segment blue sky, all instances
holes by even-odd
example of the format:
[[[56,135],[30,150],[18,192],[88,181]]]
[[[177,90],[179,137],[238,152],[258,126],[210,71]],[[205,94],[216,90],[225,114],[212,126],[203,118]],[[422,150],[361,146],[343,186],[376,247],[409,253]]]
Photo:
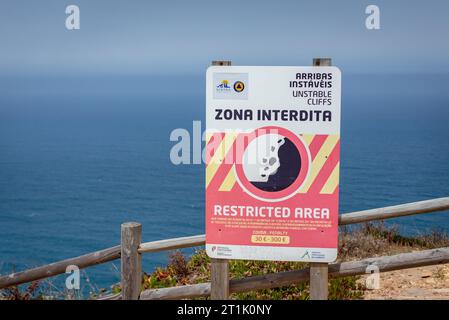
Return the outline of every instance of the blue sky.
[[[99,74],[117,73],[142,74],[203,73],[211,60],[220,58],[229,59],[240,65],[309,65],[313,57],[320,56],[332,57],[335,65],[350,73],[392,72],[433,73],[449,73],[449,18],[449,4],[448,0],[418,1],[395,0],[293,1],[237,1],[233,0],[215,1],[71,0],[67,1],[55,0],[28,1],[22,0],[1,0],[0,5],[0,72],[4,74],[40,73]],[[370,4],[379,5],[381,12],[381,30],[370,31],[365,28],[365,7]],[[65,28],[65,7],[71,4],[79,5],[81,13],[81,30],[69,31]]]

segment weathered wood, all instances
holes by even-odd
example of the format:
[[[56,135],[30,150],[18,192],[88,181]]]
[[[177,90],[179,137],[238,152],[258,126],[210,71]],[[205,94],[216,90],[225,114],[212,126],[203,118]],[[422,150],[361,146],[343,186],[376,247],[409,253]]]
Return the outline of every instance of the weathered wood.
[[[176,300],[188,298],[196,298],[203,297],[211,295],[211,284],[210,282],[204,283],[192,285],[188,285],[175,287],[154,289],[146,290],[141,293],[140,298],[142,300]]]
[[[105,249],[57,262],[27,270],[7,275],[0,277],[0,289],[33,281],[65,273],[67,266],[71,265],[75,265],[80,269],[99,264],[115,260],[120,258],[120,246],[117,246]]]
[[[429,213],[432,212],[449,210],[449,197],[443,197],[445,198],[440,198],[416,202],[386,207],[343,214],[339,216],[339,225],[343,225],[359,223],[371,221],[380,220],[399,217],[417,214]]]
[[[211,259],[211,293],[210,295],[212,300],[225,300],[229,298],[229,261],[225,259]],[[217,61],[212,61],[212,66],[231,66],[233,62],[224,60]]]
[[[384,272],[410,268],[449,263],[449,247],[441,248],[401,254],[365,259],[357,261],[329,264],[329,277],[334,278],[366,274],[369,266],[377,266],[380,272]],[[307,282],[309,279],[309,269],[298,270],[267,274],[262,276],[254,276],[239,280],[230,280],[230,293],[236,293],[245,292],[254,290],[267,289],[285,286]],[[196,297],[204,297],[211,294],[210,287],[210,283],[203,283],[194,285],[174,287],[161,289],[152,289],[142,292],[141,299],[157,299],[161,300],[176,299],[184,299]]]
[[[231,66],[232,64],[232,62],[228,60],[215,60],[210,63],[214,66]]]
[[[128,222],[121,225],[121,295],[123,300],[136,300],[139,298],[141,290],[142,273],[141,266],[141,255],[138,250],[141,242],[141,235],[142,227],[140,223],[132,222]]]
[[[229,299],[229,261],[224,259],[211,259],[211,300],[225,300]]]
[[[363,260],[330,265],[329,270],[329,275],[331,278],[358,275],[366,273],[369,266],[377,266],[380,272],[384,272],[410,268],[414,268],[432,265],[447,263],[449,262],[449,247],[444,247],[442,248],[432,249],[388,256],[363,259]]]
[[[27,270],[6,275],[0,277],[0,289],[33,281],[65,273],[66,267],[70,265],[76,265],[81,269],[87,267],[112,261],[120,258],[120,246],[116,246],[79,256],[56,262],[46,265]],[[428,200],[381,208],[372,209],[361,211],[343,214],[339,216],[339,225],[345,225],[394,218],[416,214],[421,214],[449,210],[449,197],[445,197]],[[205,235],[198,235],[196,236],[170,239],[159,241],[145,243],[143,248],[138,251],[145,252],[151,252],[205,245]],[[176,242],[176,246],[172,245]]]
[[[309,281],[310,277],[310,267],[305,269],[288,271],[284,272],[275,273],[271,273],[259,276],[248,277],[243,279],[230,281],[230,293],[238,293],[250,291],[254,290],[275,288],[297,284]]]
[[[377,266],[380,272],[384,272],[410,268],[441,264],[449,262],[449,246],[443,248],[433,249],[401,254],[364,259],[359,261],[354,261],[339,263],[329,264],[328,275],[330,278],[334,278],[366,274],[368,266]],[[231,280],[230,289],[231,293],[262,289],[267,289],[306,282],[309,278],[309,269],[303,269],[301,270],[296,270],[245,278],[241,280]]]
[[[313,66],[330,66],[332,65],[332,61],[331,58],[314,58],[313,61]]]
[[[156,241],[143,243],[140,245],[139,250],[140,253],[145,253],[162,251],[171,250],[182,248],[199,246],[204,245],[205,241],[205,235],[198,235],[194,236],[184,237],[162,240]]]
[[[103,296],[100,297],[94,300],[122,300],[122,298],[121,293],[116,293],[118,294],[110,294]]]
[[[328,263],[318,263],[314,262],[310,264],[309,268],[310,270],[310,300],[328,300]],[[331,66],[332,62],[330,58],[313,58],[313,66]]]
[[[310,263],[309,270],[310,268],[310,300],[328,300],[328,263]]]

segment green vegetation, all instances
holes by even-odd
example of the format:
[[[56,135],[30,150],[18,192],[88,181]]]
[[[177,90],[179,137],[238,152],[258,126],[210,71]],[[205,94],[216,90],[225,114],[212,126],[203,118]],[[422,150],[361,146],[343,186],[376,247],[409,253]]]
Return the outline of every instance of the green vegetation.
[[[356,228],[340,230],[339,261],[345,261],[383,255],[388,255],[415,250],[449,246],[449,238],[445,232],[435,231],[425,235],[414,237],[408,237],[400,235],[396,227],[388,227],[382,223],[368,223]],[[198,250],[187,259],[179,250],[169,256],[169,264],[163,268],[158,268],[150,274],[144,274],[143,289],[168,287],[181,285],[201,283],[210,281],[210,260],[204,250]],[[297,270],[307,268],[307,263],[263,261],[230,260],[230,277],[234,279],[292,270]],[[309,283],[303,283],[279,288],[259,290],[244,293],[232,294],[231,299],[286,299],[305,300],[309,299]],[[347,299],[362,299],[365,287],[358,281],[360,277],[355,276],[329,280],[329,298],[338,300]]]
[[[166,287],[170,286],[200,283],[210,281],[210,259],[205,252],[205,250],[198,250],[187,261],[183,254],[178,250],[170,255],[170,261],[167,267],[163,268],[158,268],[150,275],[144,274],[144,289]],[[247,277],[292,270],[302,269],[306,267],[307,263],[263,261],[230,260],[230,277],[233,279],[241,279]],[[308,284],[293,285],[272,289],[267,289],[235,294],[230,297],[233,299],[296,299],[305,300],[309,298]],[[335,279],[330,280],[329,295],[331,299],[357,299],[362,297],[363,293],[363,289],[360,285],[356,283],[357,277],[349,277],[345,278]]]
[[[341,228],[339,238],[339,261],[357,260],[369,257],[385,255],[391,255],[404,252],[442,247],[449,247],[449,238],[447,233],[436,230],[426,234],[414,237],[409,237],[401,235],[396,227],[387,226],[383,223],[368,223],[356,228]],[[171,252],[167,266],[163,268],[157,268],[150,274],[144,273],[142,289],[160,288],[201,283],[210,281],[210,259],[203,250],[199,250],[187,258],[179,251]],[[230,260],[230,278],[236,279],[273,273],[308,268],[308,263],[261,261]],[[82,299],[83,297],[66,292],[62,292],[58,295],[50,294],[43,281],[17,287],[11,287],[0,291],[0,299],[17,300],[42,299]],[[232,294],[231,299],[286,299],[305,300],[309,299],[309,283],[296,284],[279,288],[259,290],[244,293]],[[361,299],[364,294],[364,285],[359,281],[360,277],[355,276],[329,280],[329,299]],[[95,298],[106,293],[104,289],[98,289],[89,281],[92,292],[89,298]],[[111,285],[110,293],[115,294],[120,292],[119,284]]]

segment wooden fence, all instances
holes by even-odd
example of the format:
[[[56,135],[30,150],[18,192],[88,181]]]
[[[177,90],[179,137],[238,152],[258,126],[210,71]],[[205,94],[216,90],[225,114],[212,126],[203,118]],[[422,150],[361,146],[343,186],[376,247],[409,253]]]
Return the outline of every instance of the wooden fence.
[[[206,283],[159,289],[152,289],[141,292],[141,254],[205,245],[205,235],[200,235],[141,243],[141,224],[134,222],[128,222],[121,225],[121,245],[109,248],[35,268],[0,277],[0,289],[25,283],[65,273],[67,266],[76,265],[79,269],[115,260],[121,258],[121,293],[101,298],[102,299],[177,299],[210,296],[215,299],[227,299],[231,293],[278,287],[310,281],[312,277],[313,269],[296,270],[250,277],[238,280],[229,280],[228,274],[216,277],[212,274],[211,283]],[[328,278],[365,274],[368,266],[375,266],[382,272],[415,267],[445,263],[449,263],[449,248],[439,248],[430,250],[379,257],[355,261],[331,264],[325,266],[325,278],[321,272],[320,282],[324,282],[327,286]],[[345,225],[433,212],[449,210],[449,197],[441,198],[387,207],[343,214],[339,216],[339,225]],[[228,273],[227,260],[211,262],[219,264],[215,266],[216,273],[223,272]],[[323,299],[328,297],[319,296],[310,298]],[[224,284],[223,279],[228,279]]]

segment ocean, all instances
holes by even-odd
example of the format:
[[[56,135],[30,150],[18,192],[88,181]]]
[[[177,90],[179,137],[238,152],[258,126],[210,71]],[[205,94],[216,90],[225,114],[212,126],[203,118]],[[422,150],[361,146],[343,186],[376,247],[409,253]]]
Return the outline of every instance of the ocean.
[[[6,274],[120,244],[120,223],[137,220],[143,224],[143,241],[200,234],[204,233],[204,165],[172,165],[169,154],[174,143],[169,139],[172,129],[184,128],[192,132],[192,121],[201,120],[204,128],[205,103],[203,75],[134,76],[130,75],[74,76],[25,75],[0,78],[0,274]],[[343,71],[340,207],[341,213],[449,196],[449,75],[427,74],[370,74],[348,75]],[[387,223],[397,225],[403,234],[416,235],[436,228],[449,232],[449,216],[447,212],[398,218]],[[119,261],[87,269],[82,274],[82,285],[85,292],[106,288],[119,280]],[[147,273],[167,262],[168,252],[143,255],[143,268]],[[54,283],[55,289],[63,291],[63,277],[58,277]]]

